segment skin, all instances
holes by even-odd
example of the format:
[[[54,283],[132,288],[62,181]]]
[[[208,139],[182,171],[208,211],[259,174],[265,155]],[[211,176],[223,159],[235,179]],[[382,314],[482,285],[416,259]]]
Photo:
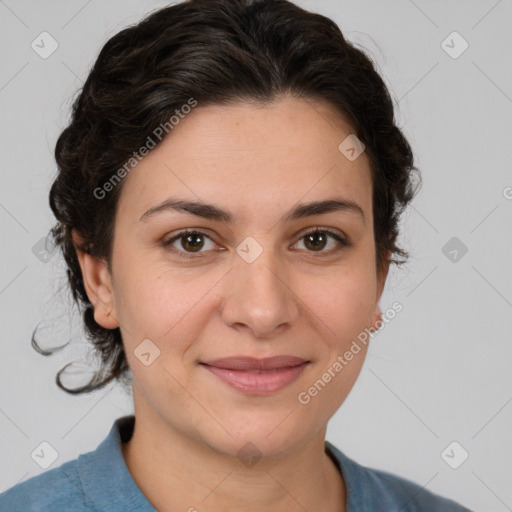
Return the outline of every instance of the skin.
[[[217,106],[197,106],[124,180],[116,214],[111,274],[106,263],[78,250],[86,290],[94,307],[96,322],[109,329],[119,326],[134,381],[133,392],[136,423],[133,437],[122,449],[127,466],[141,490],[158,510],[245,511],[346,510],[346,489],[342,476],[323,449],[327,423],[353,388],[366,356],[365,347],[305,406],[296,396],[311,387],[365,328],[374,328],[380,317],[379,303],[389,268],[376,272],[370,164],[365,152],[351,162],[337,148],[353,130],[341,115],[324,102],[284,97],[264,106],[246,103]],[[294,355],[311,361],[297,381],[270,396],[249,396],[231,388],[197,363],[215,358],[245,355],[259,358],[283,354]],[[144,212],[171,197],[214,204],[234,215],[234,222],[221,222],[167,209],[141,221]],[[355,201],[364,212],[364,217],[352,211],[336,211],[291,221],[280,220],[296,204],[335,198]],[[318,243],[319,251],[306,244],[305,232],[316,227],[327,228],[349,240],[350,246],[340,246],[332,237]],[[175,251],[161,244],[185,228],[206,232],[200,252],[193,252],[182,237],[173,243]],[[142,365],[133,352],[148,337],[161,352],[149,366]],[[237,246],[250,235],[264,251],[250,264],[236,253]],[[236,453],[249,442],[256,446],[262,458],[249,468]]]

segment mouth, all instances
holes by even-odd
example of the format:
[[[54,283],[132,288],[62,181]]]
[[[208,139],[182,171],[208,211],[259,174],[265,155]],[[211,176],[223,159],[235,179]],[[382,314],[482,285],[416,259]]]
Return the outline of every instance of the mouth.
[[[226,358],[198,363],[225,384],[245,394],[252,395],[266,395],[278,392],[297,380],[310,361],[293,356],[276,356],[270,358],[260,359],[249,357],[242,357]]]

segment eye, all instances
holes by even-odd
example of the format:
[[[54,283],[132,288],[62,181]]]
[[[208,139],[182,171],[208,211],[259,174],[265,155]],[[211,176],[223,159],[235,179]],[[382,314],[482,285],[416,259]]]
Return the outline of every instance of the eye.
[[[302,235],[299,241],[304,240],[304,245],[308,252],[318,252],[330,254],[349,245],[348,241],[344,239],[338,234],[328,229],[318,227]],[[328,245],[329,239],[334,240],[334,248],[331,247],[331,250],[324,250]]]
[[[181,257],[190,259],[196,257],[194,254],[198,254],[206,252],[210,249],[214,249],[215,243],[206,233],[200,231],[190,230],[184,230],[167,240],[162,242],[163,246]],[[350,243],[335,232],[323,228],[317,227],[302,235],[296,245],[303,240],[307,252],[315,252],[324,254],[330,254],[350,245]],[[329,244],[329,240],[334,241],[330,250],[324,250]],[[212,245],[208,248],[208,240]]]
[[[173,252],[176,252],[179,256],[187,258],[193,258],[194,256],[188,256],[187,253],[193,254],[203,252],[202,249],[206,247],[207,251],[208,249],[207,244],[205,244],[205,239],[209,241],[214,245],[216,245],[211,238],[205,233],[198,231],[186,230],[177,234],[170,239],[163,242],[163,246],[166,248],[170,248]],[[179,246],[178,248],[175,244]]]

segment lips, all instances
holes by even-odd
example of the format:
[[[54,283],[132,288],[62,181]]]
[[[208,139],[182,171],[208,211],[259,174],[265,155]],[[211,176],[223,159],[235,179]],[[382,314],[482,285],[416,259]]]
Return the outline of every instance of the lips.
[[[299,378],[310,361],[293,356],[276,356],[268,358],[260,359],[249,357],[238,357],[219,359],[200,363],[208,372],[232,388],[247,395],[253,395],[257,396],[273,394],[283,389]]]
[[[304,359],[298,357],[285,355],[260,359],[249,357],[239,357],[225,358],[202,362],[201,364],[223,369],[241,371],[271,371],[279,369],[295,367],[304,363],[309,362]]]

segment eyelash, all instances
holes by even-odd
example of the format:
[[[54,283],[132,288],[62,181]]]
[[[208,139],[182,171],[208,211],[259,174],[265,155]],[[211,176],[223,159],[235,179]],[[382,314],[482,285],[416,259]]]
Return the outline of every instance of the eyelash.
[[[171,238],[162,242],[163,247],[170,250],[185,259],[193,259],[198,257],[205,251],[196,253],[189,253],[177,249],[171,246],[175,241],[188,235],[194,234],[203,236],[214,242],[208,234],[198,230],[191,230],[187,229],[180,232]],[[324,251],[320,251],[316,254],[325,255],[330,255],[339,251],[346,247],[350,246],[350,244],[347,240],[342,238],[339,234],[326,228],[317,227],[314,229],[306,232],[300,237],[296,243],[309,235],[317,233],[325,234],[335,239],[339,244],[339,246],[326,252]],[[315,253],[315,251],[306,251],[308,252]]]

